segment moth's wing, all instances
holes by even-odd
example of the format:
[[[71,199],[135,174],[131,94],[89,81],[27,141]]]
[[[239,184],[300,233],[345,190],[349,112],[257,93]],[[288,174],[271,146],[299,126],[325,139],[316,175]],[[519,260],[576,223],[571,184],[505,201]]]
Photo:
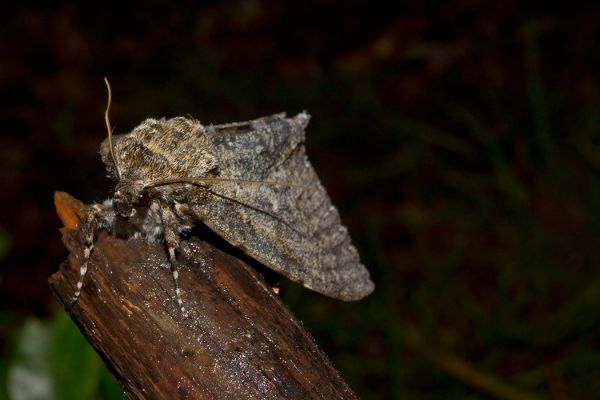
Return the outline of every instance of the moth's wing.
[[[208,192],[192,204],[195,214],[208,226],[228,241],[268,267],[309,288],[326,295],[344,300],[357,300],[371,293],[374,287],[367,270],[360,262],[358,253],[327,194],[305,154],[304,131],[309,119],[308,114],[302,113],[293,118],[287,118],[282,114],[247,122],[207,127],[206,133],[212,144],[211,149],[218,159],[218,176],[247,182],[227,182],[209,183]],[[250,181],[264,182],[259,184]]]

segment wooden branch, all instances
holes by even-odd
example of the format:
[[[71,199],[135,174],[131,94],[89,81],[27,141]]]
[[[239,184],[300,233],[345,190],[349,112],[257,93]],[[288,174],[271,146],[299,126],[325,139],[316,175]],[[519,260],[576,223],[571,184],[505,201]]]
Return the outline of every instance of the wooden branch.
[[[63,241],[71,254],[50,279],[52,289],[87,338],[103,358],[130,399],[356,399],[354,395],[309,334],[265,283],[256,271],[240,260],[197,238],[183,241],[178,266],[183,297],[189,315],[185,318],[177,307],[169,264],[162,244],[150,244],[142,240],[121,240],[102,231],[98,236],[81,296],[71,308],[70,301],[74,293],[83,251],[78,231],[63,228]]]

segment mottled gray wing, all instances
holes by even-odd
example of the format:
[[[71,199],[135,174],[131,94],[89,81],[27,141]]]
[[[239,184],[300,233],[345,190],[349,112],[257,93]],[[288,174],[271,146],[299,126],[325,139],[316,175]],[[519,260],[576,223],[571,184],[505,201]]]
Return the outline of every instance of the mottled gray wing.
[[[304,130],[310,118],[308,114],[303,113],[288,119],[282,114],[247,122],[205,127],[207,136],[212,144],[211,148],[218,160],[218,177],[265,182],[261,184],[249,182],[220,182],[208,184],[208,194],[192,208],[199,219],[228,241],[256,260],[306,287],[326,295],[344,300],[357,300],[371,293],[374,287],[367,270],[360,262],[358,253],[328,196],[306,156],[304,144]]]

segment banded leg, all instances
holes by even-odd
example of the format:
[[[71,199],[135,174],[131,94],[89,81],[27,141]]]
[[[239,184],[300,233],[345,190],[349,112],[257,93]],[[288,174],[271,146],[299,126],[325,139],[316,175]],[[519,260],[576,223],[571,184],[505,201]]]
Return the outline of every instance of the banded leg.
[[[174,213],[169,209],[165,207],[161,214],[163,225],[165,241],[168,252],[170,265],[172,273],[176,296],[176,301],[183,315],[187,315],[181,296],[181,290],[179,284],[179,276],[176,263],[177,252],[179,249],[180,243],[180,239],[179,235],[172,227],[176,225],[177,219]]]
[[[79,278],[76,284],[76,289],[73,297],[71,300],[71,307],[77,301],[81,293],[84,279],[88,269],[88,266],[94,246],[94,242],[96,237],[96,233],[98,229],[108,228],[112,227],[110,221],[114,221],[114,211],[110,205],[93,204],[89,206],[89,210],[84,220],[84,224],[82,232],[84,245],[83,256],[83,260],[81,264],[79,272],[80,272]]]

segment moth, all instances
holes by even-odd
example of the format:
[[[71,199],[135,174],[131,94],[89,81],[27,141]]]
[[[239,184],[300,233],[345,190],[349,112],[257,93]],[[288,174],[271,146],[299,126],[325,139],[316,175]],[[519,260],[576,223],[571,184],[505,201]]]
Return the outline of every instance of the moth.
[[[134,236],[164,243],[171,267],[178,306],[185,312],[176,266],[181,237],[200,221],[231,244],[265,266],[308,288],[331,297],[347,301],[360,299],[373,292],[374,286],[345,227],[305,153],[305,132],[310,116],[303,112],[291,118],[278,114],[249,121],[217,125],[203,125],[193,118],[147,119],[127,134],[113,136],[109,118],[111,98],[110,86],[105,78],[108,91],[108,105],[104,115],[109,137],[101,144],[100,155],[114,186],[111,198],[101,204],[92,204],[88,209],[83,228],[84,254],[73,302],[78,299],[93,249],[96,232],[101,228],[115,233],[117,224],[124,222],[135,229]]]

